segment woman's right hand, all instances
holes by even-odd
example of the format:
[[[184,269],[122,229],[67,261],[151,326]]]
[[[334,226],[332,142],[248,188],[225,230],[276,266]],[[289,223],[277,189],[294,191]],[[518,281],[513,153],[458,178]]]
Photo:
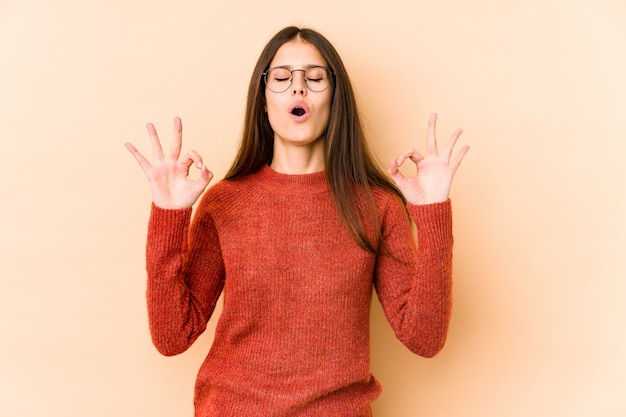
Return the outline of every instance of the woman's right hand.
[[[183,158],[179,161],[182,143],[182,124],[181,119],[177,117],[174,121],[174,139],[168,157],[164,155],[155,127],[151,122],[146,125],[151,140],[155,161],[153,165],[131,144],[126,142],[125,147],[130,151],[144,171],[149,180],[155,205],[164,209],[179,209],[192,207],[212,179],[213,175],[203,163],[199,154],[192,150],[188,151]],[[200,172],[200,177],[195,180],[189,179],[189,170],[193,164]]]

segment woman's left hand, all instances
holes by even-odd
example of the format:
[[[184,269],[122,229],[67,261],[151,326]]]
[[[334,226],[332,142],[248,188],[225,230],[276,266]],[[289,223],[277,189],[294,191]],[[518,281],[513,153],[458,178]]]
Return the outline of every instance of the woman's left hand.
[[[457,129],[450,138],[441,155],[439,155],[436,139],[436,126],[437,114],[431,114],[428,125],[427,152],[425,157],[414,149],[410,149],[391,161],[388,171],[394,181],[409,203],[417,205],[429,204],[448,201],[452,180],[457,169],[470,147],[466,145],[459,151],[454,160],[450,161],[453,149],[463,130]],[[398,170],[408,158],[415,163],[417,170],[416,176],[406,177]]]

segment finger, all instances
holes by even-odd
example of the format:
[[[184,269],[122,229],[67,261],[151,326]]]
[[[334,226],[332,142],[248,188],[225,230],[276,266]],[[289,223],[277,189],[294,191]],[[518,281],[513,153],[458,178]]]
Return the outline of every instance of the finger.
[[[150,170],[152,169],[152,165],[150,163],[133,145],[129,143],[125,143],[125,146],[134,157],[142,168],[146,173]]]
[[[454,173],[457,169],[461,163],[463,159],[469,150],[471,148],[468,146],[464,146],[459,152],[455,158],[450,165],[451,168]]]
[[[419,152],[415,152],[415,154],[411,155],[410,158],[415,164],[417,164],[423,160],[424,158]]]
[[[181,164],[186,167],[188,171],[191,166],[194,165],[199,169],[203,168],[203,163],[202,158],[196,151],[192,150],[191,150],[186,153],[185,157],[181,160]]]
[[[401,166],[407,158],[408,159],[415,160],[416,156],[419,160],[423,159],[423,158],[420,153],[413,148],[410,148],[398,156],[397,161],[398,165]]]
[[[438,156],[438,152],[436,138],[436,130],[437,114],[433,113],[429,119],[428,125],[427,144],[427,154]]]
[[[398,160],[396,159],[392,159],[390,162],[388,170],[388,173],[393,176],[397,174],[399,172],[398,167],[399,169]]]
[[[201,178],[207,183],[210,182],[213,177],[213,173],[207,169],[206,165],[203,165],[200,171]]]
[[[451,136],[443,152],[446,162],[449,162],[452,154],[453,149],[456,144],[458,139],[463,132],[463,130],[461,129],[457,129]]]
[[[182,120],[178,117],[174,117],[174,128],[173,141],[171,147],[170,153],[170,157],[175,160],[179,158],[182,146]]]
[[[405,177],[404,176],[398,168],[397,160],[393,159],[394,160],[391,160],[388,172],[394,182],[398,185],[404,182],[405,181]]]
[[[163,155],[162,147],[155,128],[152,123],[148,123],[146,126],[151,140],[153,152],[156,161],[162,160],[164,156]]]

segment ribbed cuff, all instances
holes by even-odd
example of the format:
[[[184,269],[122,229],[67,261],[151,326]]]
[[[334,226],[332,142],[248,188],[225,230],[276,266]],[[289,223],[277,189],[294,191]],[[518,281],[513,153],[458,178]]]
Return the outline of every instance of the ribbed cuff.
[[[439,246],[442,244],[448,244],[453,241],[452,226],[452,216],[451,199],[444,202],[422,205],[416,205],[408,204],[407,207],[412,219],[416,225],[420,245],[434,245]]]
[[[148,231],[148,243],[157,246],[162,250],[166,250],[170,248],[180,248],[183,243],[186,243],[187,234],[190,223],[192,211],[192,208],[178,209],[163,209],[152,203]]]

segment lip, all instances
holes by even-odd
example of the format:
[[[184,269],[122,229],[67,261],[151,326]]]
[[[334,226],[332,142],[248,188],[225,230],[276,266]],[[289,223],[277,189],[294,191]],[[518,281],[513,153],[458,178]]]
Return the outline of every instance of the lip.
[[[299,101],[300,102],[293,103],[293,105],[289,108],[288,112],[292,120],[299,122],[302,122],[307,120],[310,114],[310,110],[306,103]],[[304,110],[304,114],[299,116],[292,113],[295,108],[301,108]]]

